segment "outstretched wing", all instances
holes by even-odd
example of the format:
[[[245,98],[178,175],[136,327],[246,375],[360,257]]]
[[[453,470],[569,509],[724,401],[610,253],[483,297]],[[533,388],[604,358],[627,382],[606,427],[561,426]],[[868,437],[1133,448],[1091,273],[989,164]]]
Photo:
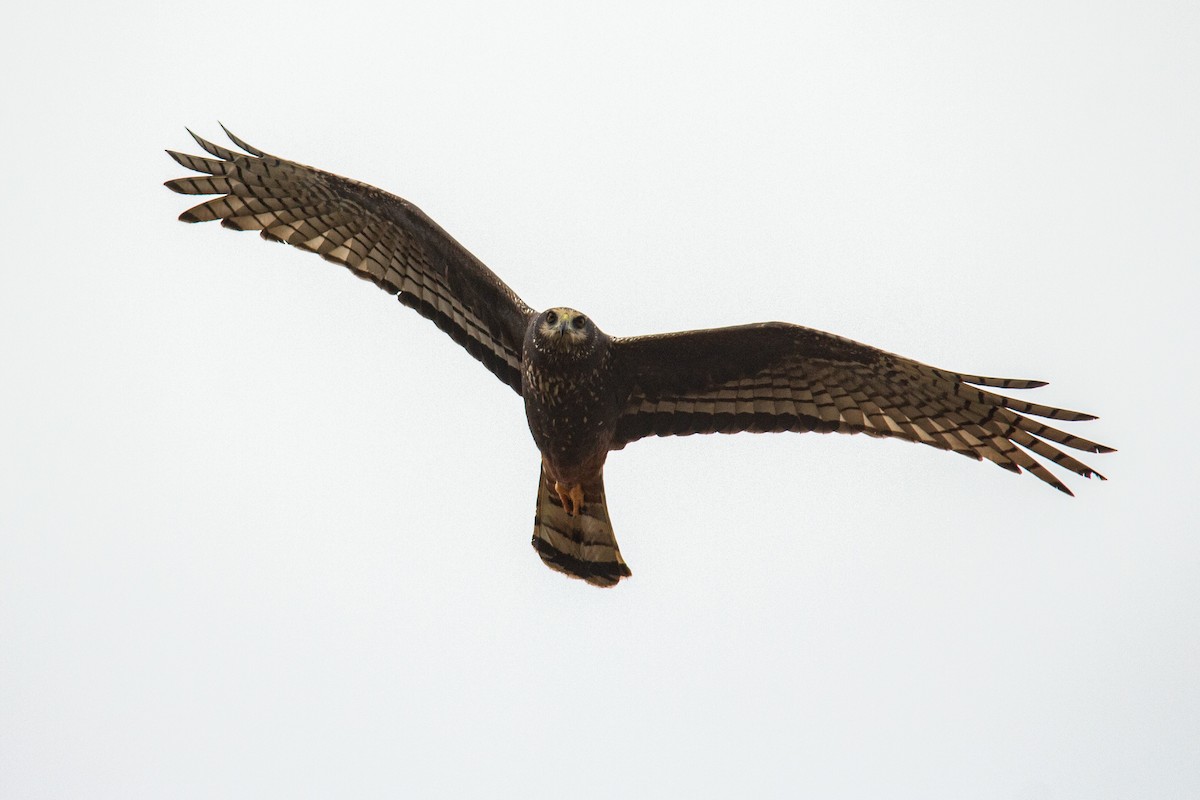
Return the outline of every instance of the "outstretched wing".
[[[1066,494],[1073,493],[1030,452],[1083,477],[1104,477],[1062,450],[1057,445],[1095,453],[1109,452],[1113,449],[1061,431],[1025,415],[1071,421],[1096,419],[1091,415],[1029,403],[976,388],[1027,389],[1045,385],[1038,381],[997,379],[945,371],[828,333],[781,322],[614,340],[614,361],[626,401],[617,423],[614,450],[643,437],[713,433],[800,431],[859,433],[905,439],[991,461],[1015,473],[1025,469]]]
[[[191,135],[213,159],[166,151],[181,165],[204,175],[167,181],[165,185],[176,192],[193,195],[219,195],[180,214],[180,221],[193,222],[220,220],[223,226],[239,230],[258,230],[265,239],[285,242],[349,268],[357,275],[376,284],[435,323],[519,394],[521,385],[520,360],[525,328],[533,312],[504,282],[414,205],[374,187],[264,153],[224,130],[242,154]]]

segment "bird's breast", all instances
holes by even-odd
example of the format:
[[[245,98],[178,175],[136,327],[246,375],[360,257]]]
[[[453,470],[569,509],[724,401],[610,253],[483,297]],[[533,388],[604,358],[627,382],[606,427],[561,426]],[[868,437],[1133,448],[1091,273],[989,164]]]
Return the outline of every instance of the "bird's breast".
[[[526,363],[523,373],[523,392],[530,431],[547,464],[558,480],[570,481],[591,477],[602,467],[611,443],[616,419],[616,404],[611,400],[608,382],[601,370],[565,370]]]

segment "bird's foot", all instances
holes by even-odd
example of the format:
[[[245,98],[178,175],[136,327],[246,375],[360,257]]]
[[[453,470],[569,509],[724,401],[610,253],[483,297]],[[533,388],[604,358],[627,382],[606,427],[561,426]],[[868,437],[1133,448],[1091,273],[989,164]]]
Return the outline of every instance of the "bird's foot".
[[[582,511],[584,499],[583,491],[581,484],[575,484],[567,486],[556,481],[554,487],[563,508],[569,516],[576,516]]]

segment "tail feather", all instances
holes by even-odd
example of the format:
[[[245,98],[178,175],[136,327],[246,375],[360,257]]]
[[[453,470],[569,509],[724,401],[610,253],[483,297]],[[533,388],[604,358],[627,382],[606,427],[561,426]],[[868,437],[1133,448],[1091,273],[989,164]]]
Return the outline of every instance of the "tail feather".
[[[607,509],[602,475],[593,482],[584,484],[584,507],[576,516],[567,515],[552,482],[543,469],[539,479],[538,500],[532,544],[544,562],[552,569],[601,587],[612,586],[631,574],[620,554]]]

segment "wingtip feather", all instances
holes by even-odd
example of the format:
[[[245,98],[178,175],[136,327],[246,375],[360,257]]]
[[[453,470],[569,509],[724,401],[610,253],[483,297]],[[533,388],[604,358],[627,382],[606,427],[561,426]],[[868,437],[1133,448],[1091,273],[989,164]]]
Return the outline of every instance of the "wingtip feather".
[[[188,133],[198,145],[207,149],[206,146],[209,143],[205,140],[196,133],[189,128],[185,127],[185,129]]]
[[[268,157],[268,154],[261,150],[250,145],[245,141],[231,132],[228,127],[225,126],[223,122],[218,121],[218,123],[227,137],[238,147],[250,154],[257,157]]]
[[[187,163],[190,157],[186,154],[168,149],[163,151],[182,166],[188,169],[192,169],[192,167]]]

